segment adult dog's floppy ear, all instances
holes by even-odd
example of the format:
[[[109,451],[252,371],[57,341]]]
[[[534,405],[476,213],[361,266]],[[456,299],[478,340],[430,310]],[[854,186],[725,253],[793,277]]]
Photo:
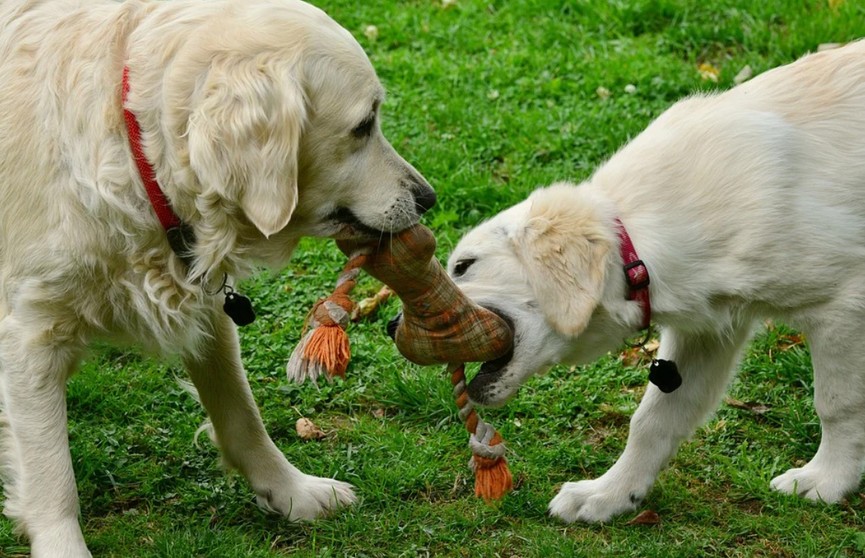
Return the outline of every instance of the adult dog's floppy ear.
[[[532,198],[532,204],[526,224],[513,236],[515,251],[546,319],[556,330],[565,335],[576,336],[584,331],[602,296],[606,277],[607,257],[611,249],[610,241],[601,228],[596,215],[586,207],[574,206],[569,199],[573,196],[563,188],[574,189],[570,186],[554,186],[536,193]]]
[[[193,106],[188,133],[190,164],[202,184],[205,193],[214,192],[229,201],[238,204],[251,223],[266,237],[286,227],[297,204],[298,192],[298,155],[301,135],[306,116],[304,97],[300,87],[287,75],[280,75],[273,66],[263,61],[227,57],[214,61],[197,104]]]

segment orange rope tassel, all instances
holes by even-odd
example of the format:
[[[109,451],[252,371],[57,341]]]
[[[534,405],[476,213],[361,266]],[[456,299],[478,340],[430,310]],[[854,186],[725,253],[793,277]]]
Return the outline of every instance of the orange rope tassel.
[[[345,330],[355,306],[349,295],[355,285],[361,266],[365,263],[368,251],[359,251],[349,259],[338,279],[336,288],[330,296],[317,302],[308,316],[309,327],[294,350],[286,366],[287,375],[289,379],[300,383],[308,379],[315,381],[323,374],[329,380],[335,376],[344,377],[351,357],[349,339]]]
[[[303,357],[310,361],[319,361],[329,377],[337,376],[344,377],[351,357],[349,339],[345,330],[338,325],[318,327],[310,338],[303,351]]]

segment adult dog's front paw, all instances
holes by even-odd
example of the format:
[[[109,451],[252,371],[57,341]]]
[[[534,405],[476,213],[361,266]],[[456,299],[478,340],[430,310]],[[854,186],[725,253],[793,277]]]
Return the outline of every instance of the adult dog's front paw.
[[[773,479],[769,485],[772,489],[783,493],[797,495],[816,501],[820,501],[831,504],[839,501],[848,493],[857,487],[859,480],[858,468],[855,475],[844,475],[832,470],[824,470],[810,463],[804,467],[791,469]]]
[[[603,479],[599,479],[565,483],[558,494],[549,504],[549,513],[568,523],[579,522],[592,523],[601,523],[609,521],[612,517],[626,512],[633,511],[643,498],[645,494],[636,494],[622,489]]]
[[[349,505],[356,501],[356,497],[350,484],[333,479],[313,476],[300,473],[300,477],[296,478],[287,488],[274,488],[258,493],[257,498],[258,505],[269,511],[283,515],[294,521],[305,521],[315,519],[343,506]]]

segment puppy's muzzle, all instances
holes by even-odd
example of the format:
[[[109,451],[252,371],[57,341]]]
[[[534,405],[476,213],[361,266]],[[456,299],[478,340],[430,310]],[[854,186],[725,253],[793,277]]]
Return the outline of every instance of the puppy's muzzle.
[[[482,363],[479,371],[467,386],[467,392],[471,400],[481,405],[497,403],[490,400],[496,390],[494,388],[501,380],[506,368],[513,358],[515,347],[518,341],[517,333],[513,319],[508,315],[494,308],[487,308],[503,319],[514,333],[514,342],[507,353],[496,359]]]
[[[505,369],[513,357],[513,349],[510,352],[495,360],[484,362],[479,371],[471,381],[467,384],[467,392],[471,400],[476,403],[482,405],[487,405],[498,403],[498,399],[494,400],[491,399],[495,392],[495,386],[500,382]]]

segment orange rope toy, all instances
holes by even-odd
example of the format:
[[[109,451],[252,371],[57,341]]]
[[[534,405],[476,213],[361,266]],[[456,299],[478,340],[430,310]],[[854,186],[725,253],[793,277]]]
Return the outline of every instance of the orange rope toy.
[[[491,426],[482,420],[475,411],[466,391],[466,382],[463,364],[451,364],[447,367],[451,375],[451,382],[454,387],[454,395],[459,411],[459,415],[470,435],[469,445],[473,455],[468,464],[475,475],[475,495],[487,501],[499,499],[512,490],[513,485],[512,477],[505,458],[505,448],[501,435]]]
[[[448,364],[460,417],[470,435],[470,445],[473,455],[470,464],[475,474],[475,494],[487,501],[501,498],[512,489],[512,477],[507,465],[503,440],[493,427],[482,421],[474,410],[467,394],[463,363],[494,360],[512,349],[513,331],[499,316],[475,304],[458,289],[434,256],[435,240],[429,228],[418,225],[373,245],[338,242],[340,249],[351,256],[337,283],[335,294],[317,303],[312,312],[312,328],[295,350],[287,366],[288,377],[296,381],[314,380],[322,373],[343,376],[349,359],[347,337],[342,326],[329,324],[347,323],[352,306],[343,304],[356,279],[360,267],[390,287],[403,303],[403,317],[394,335],[398,350],[408,359],[418,364]],[[323,341],[345,335],[345,341]],[[318,319],[325,312],[328,318]]]

